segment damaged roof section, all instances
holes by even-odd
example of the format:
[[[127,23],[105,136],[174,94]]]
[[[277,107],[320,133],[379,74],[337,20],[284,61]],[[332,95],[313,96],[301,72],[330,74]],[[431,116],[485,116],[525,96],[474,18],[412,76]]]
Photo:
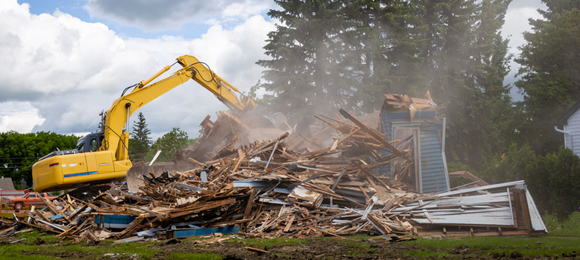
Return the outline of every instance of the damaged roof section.
[[[444,114],[445,108],[437,106],[437,104],[433,102],[429,90],[424,98],[420,98],[410,97],[406,95],[392,94],[386,94],[384,95],[386,99],[384,103],[383,110],[391,112],[408,112],[408,121],[413,121],[416,115],[420,118],[427,117],[431,117],[435,115],[431,112],[427,111],[434,111],[438,114]]]

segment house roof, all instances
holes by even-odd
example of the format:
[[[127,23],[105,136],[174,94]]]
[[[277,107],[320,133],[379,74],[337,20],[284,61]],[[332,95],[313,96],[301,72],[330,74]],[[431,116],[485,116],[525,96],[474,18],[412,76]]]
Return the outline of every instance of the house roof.
[[[13,184],[12,179],[9,177],[2,177],[4,178],[0,178],[0,190],[15,190],[15,188]]]
[[[567,121],[579,108],[580,110],[580,101],[578,101],[569,109],[563,115],[557,122],[556,125],[559,126],[567,125]]]

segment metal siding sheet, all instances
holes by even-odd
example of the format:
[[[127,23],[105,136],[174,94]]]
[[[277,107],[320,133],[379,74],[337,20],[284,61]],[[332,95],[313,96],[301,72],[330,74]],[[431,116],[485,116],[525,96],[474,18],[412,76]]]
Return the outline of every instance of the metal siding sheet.
[[[437,131],[441,130],[441,125],[425,125],[425,123],[421,124],[421,129],[425,130],[426,131]]]
[[[422,143],[422,152],[428,152],[426,153],[436,152],[440,152],[441,150],[440,144],[433,144],[435,143],[426,144]]]
[[[443,172],[443,167],[439,167],[435,168],[429,169],[429,171],[423,171],[423,174],[428,174],[422,178],[425,179],[431,179],[435,178],[440,175],[445,175]]]
[[[402,121],[410,121],[410,112],[406,111],[408,112],[388,112],[384,113],[385,115],[385,119],[395,120]],[[417,111],[414,116],[414,121],[416,121],[421,118],[428,119],[434,119],[436,115],[436,111]]]
[[[513,226],[513,221],[511,217],[509,208],[505,208],[504,210],[496,212],[486,213],[465,214],[444,216],[431,217],[431,220],[436,224],[448,224],[479,225],[486,225],[509,226]],[[429,219],[413,219],[413,220],[419,223],[424,224],[430,224]]]
[[[426,160],[430,158],[422,158],[421,162],[430,166],[429,168],[424,168],[423,171],[425,172],[429,172],[444,167],[442,160],[434,160],[437,158],[431,158],[430,160]]]
[[[539,212],[536,207],[535,203],[531,195],[527,189],[526,190],[526,196],[532,224],[532,228],[536,231],[542,231],[542,230],[548,233],[548,231],[545,225]]]
[[[382,124],[381,129],[382,133],[386,135],[386,140],[389,141],[391,140],[392,132],[392,123],[389,117],[388,118],[389,113],[383,112],[381,115],[382,119],[381,122]],[[390,165],[392,165],[392,163],[390,164],[380,166],[380,175],[384,175],[388,173],[389,171]],[[385,149],[384,149],[382,150],[381,151],[381,156],[385,156],[391,154],[391,152]]]
[[[437,126],[440,128],[436,128],[433,124],[423,128],[423,123],[421,128],[420,143],[421,168],[422,174],[422,193],[439,192],[447,190],[448,185],[441,149],[441,144],[439,134],[443,124]],[[426,129],[430,129],[432,131],[427,131]]]
[[[430,176],[422,178],[426,181],[432,181],[436,180],[441,181],[443,178],[440,177],[445,176],[441,173],[440,172],[437,176],[437,172],[433,173],[428,174],[430,175]]]
[[[445,179],[437,179],[432,181],[431,182],[430,180],[429,185],[424,186],[425,191],[426,189],[425,193],[443,192],[447,190]]]
[[[441,148],[437,146],[432,145],[430,146],[423,147],[422,152],[429,153],[441,153]]]

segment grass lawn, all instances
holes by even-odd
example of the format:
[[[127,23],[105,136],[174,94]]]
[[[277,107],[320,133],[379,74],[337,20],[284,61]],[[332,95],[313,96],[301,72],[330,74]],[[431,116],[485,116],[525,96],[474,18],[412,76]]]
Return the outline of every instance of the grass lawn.
[[[554,256],[559,256],[574,255],[580,251],[580,232],[555,231],[546,236],[534,237],[474,237],[444,239],[431,239],[419,238],[415,241],[408,242],[409,244],[417,246],[421,248],[430,249],[433,253],[439,249],[456,249],[462,251],[468,251],[472,250],[481,251],[482,256],[486,256],[519,255],[527,257]]]
[[[140,242],[117,244],[112,240],[103,241],[97,244],[69,241],[60,242],[55,236],[34,231],[17,235],[18,239],[27,238],[17,244],[4,243],[0,248],[0,259],[86,259],[119,258],[142,259],[222,259],[233,254],[251,259],[264,257],[244,249],[246,246],[269,251],[269,258],[294,259],[321,256],[326,259],[340,259],[346,257],[410,258],[414,259],[435,258],[462,258],[468,256],[472,258],[527,257],[574,257],[580,250],[580,233],[554,232],[549,235],[540,237],[484,237],[437,239],[418,238],[417,240],[397,243],[385,243],[378,240],[373,240],[367,236],[352,236],[345,240],[329,237],[305,239],[283,238],[273,239],[231,239],[223,245],[203,246],[196,245],[197,238],[182,239],[177,246],[166,246],[167,241]]]
[[[204,245],[200,240],[208,240],[198,237],[193,237],[170,241],[169,240],[113,244],[114,240],[106,240],[96,244],[88,244],[84,241],[78,242],[69,240],[61,241],[54,235],[35,231],[19,234],[15,237],[0,239],[0,259],[107,259],[111,258],[120,259],[270,259],[307,259],[316,258],[329,259],[362,258],[368,257],[379,258],[428,259],[495,258],[536,258],[540,257],[557,258],[576,258],[580,248],[580,229],[565,223],[552,230],[549,235],[537,237],[475,237],[440,239],[419,238],[413,241],[390,243],[379,237],[359,236],[349,236],[347,240],[331,237],[309,238],[305,239],[291,238],[259,239],[244,239],[235,235],[224,243]],[[267,251],[266,255],[246,249],[247,246]],[[26,239],[16,243],[9,243],[18,239]]]

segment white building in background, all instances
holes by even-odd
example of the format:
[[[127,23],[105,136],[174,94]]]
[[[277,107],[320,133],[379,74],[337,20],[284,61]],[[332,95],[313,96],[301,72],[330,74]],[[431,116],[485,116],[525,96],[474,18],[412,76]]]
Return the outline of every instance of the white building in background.
[[[564,134],[565,147],[573,151],[576,155],[580,156],[580,101],[579,101],[571,107],[558,121],[554,127],[556,131]],[[559,129],[560,126],[563,126],[563,129]]]

